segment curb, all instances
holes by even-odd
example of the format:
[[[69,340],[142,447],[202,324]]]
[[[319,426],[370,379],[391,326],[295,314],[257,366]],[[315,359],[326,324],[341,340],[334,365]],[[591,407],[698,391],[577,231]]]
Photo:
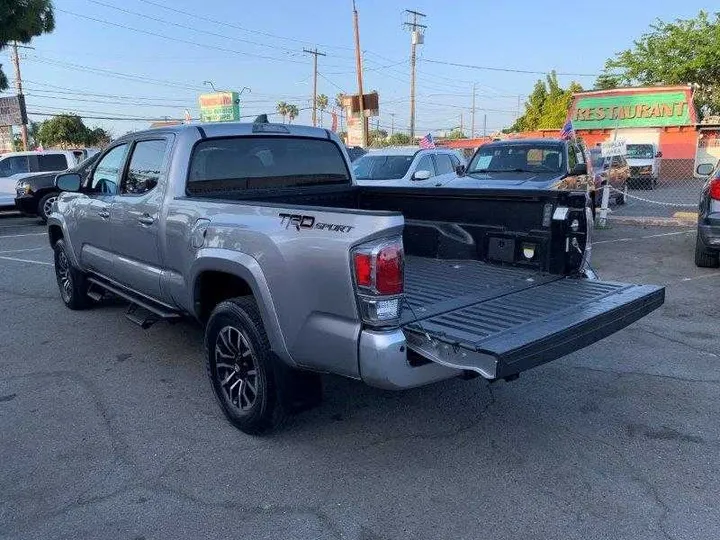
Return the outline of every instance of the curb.
[[[681,216],[671,218],[661,217],[625,216],[612,216],[608,216],[608,221],[615,224],[626,225],[655,226],[686,227],[695,226],[697,223],[697,219],[696,215],[692,218]]]

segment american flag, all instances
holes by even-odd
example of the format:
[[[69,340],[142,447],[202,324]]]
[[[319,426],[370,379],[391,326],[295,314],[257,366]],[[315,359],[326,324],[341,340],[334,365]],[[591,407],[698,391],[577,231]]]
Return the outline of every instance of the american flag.
[[[428,133],[428,134],[419,140],[419,146],[423,149],[428,149],[435,148],[436,146],[434,142],[434,140],[431,133]]]
[[[560,139],[568,139],[575,138],[575,134],[571,120],[568,120],[565,124],[560,132]]]

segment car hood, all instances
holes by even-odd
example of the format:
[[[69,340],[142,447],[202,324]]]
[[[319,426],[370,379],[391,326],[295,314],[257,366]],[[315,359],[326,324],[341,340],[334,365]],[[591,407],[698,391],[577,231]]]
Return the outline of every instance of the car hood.
[[[52,172],[41,172],[24,174],[16,177],[16,182],[27,182],[34,189],[45,187],[49,187],[54,185],[55,177],[64,171],[56,171]]]
[[[513,172],[507,173],[490,172],[486,173],[474,173],[458,178],[447,183],[445,187],[480,188],[525,189],[555,189],[563,180],[564,176],[554,173],[521,173]]]

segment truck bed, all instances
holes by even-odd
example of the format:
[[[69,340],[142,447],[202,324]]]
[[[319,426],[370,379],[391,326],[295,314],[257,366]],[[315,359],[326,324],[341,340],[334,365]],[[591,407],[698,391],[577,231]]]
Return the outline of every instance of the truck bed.
[[[554,359],[584,347],[623,328],[659,307],[664,302],[664,287],[640,286],[552,275],[537,271],[470,260],[444,260],[409,256],[406,260],[406,308],[403,313],[402,324],[410,348],[430,360],[456,368],[475,371],[490,379],[506,377]]]

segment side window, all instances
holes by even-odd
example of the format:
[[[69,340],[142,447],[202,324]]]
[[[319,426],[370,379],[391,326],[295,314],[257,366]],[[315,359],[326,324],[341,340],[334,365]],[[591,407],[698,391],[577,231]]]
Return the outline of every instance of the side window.
[[[570,170],[572,170],[578,162],[575,148],[573,145],[569,145],[568,148],[568,165]]]
[[[70,165],[67,161],[65,154],[40,154],[38,157],[38,165],[39,171],[60,171],[68,169]]]
[[[435,160],[437,168],[437,174],[445,174],[454,172],[454,168],[451,161],[449,154],[441,154],[439,153],[435,155]]]
[[[28,157],[26,156],[12,156],[0,161],[0,177],[7,177],[16,174],[26,173],[30,172]]]
[[[122,144],[113,148],[100,160],[91,177],[90,182],[90,187],[92,191],[113,195],[117,193],[120,177],[128,148],[128,144]]]
[[[121,194],[127,194],[138,195],[146,193],[153,189],[157,185],[162,169],[167,143],[165,140],[149,140],[147,141],[141,141],[136,144],[131,155],[127,173],[121,188]]]
[[[431,177],[436,175],[435,169],[433,165],[431,155],[427,154],[420,158],[419,162],[415,168],[415,172],[422,170],[426,170],[430,172]]]
[[[453,169],[454,171],[460,164],[461,166],[461,163],[458,157],[454,155],[451,155],[449,156],[452,163]]]

